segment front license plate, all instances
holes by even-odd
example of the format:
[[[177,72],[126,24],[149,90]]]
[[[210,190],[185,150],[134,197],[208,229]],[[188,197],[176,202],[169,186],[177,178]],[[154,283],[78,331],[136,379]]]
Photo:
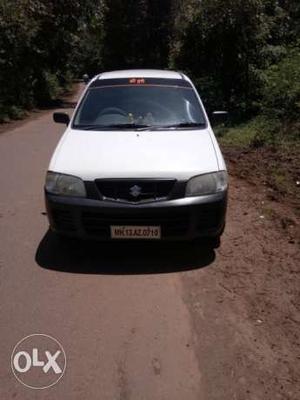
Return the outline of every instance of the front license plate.
[[[161,237],[161,230],[160,226],[112,226],[110,227],[111,233],[111,238],[114,239],[160,239]]]

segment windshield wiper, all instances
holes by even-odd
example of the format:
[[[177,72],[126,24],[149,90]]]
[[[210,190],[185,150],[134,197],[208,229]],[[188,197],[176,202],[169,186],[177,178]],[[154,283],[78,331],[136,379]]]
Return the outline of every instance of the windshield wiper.
[[[158,129],[160,130],[167,129],[186,128],[193,128],[204,127],[207,125],[203,122],[204,123],[187,122],[183,122],[183,123],[174,124],[166,125],[150,125],[143,127],[137,129],[142,131],[145,130],[154,130]]]
[[[75,129],[90,130],[101,130],[120,129],[134,129],[132,130],[146,128],[147,126],[148,125],[129,123],[125,123],[127,124],[120,124],[100,125],[91,124],[87,125],[75,125],[74,127]]]
[[[206,123],[202,122],[198,123],[194,122],[184,122],[182,123],[171,125],[168,127],[181,128],[204,127],[206,126]]]
[[[133,123],[119,124],[99,125],[95,124],[75,125],[74,128],[84,130],[100,130],[129,129],[142,131],[145,130],[161,130],[166,129],[189,128],[193,128],[204,127],[207,125],[204,123],[184,122],[182,123],[166,125],[155,125],[135,124]]]

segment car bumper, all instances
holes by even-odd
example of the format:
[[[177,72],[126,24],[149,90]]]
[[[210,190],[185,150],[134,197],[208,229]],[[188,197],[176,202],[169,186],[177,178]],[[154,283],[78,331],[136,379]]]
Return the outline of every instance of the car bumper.
[[[121,226],[161,226],[161,240],[191,240],[203,237],[213,237],[220,236],[224,230],[227,204],[227,192],[204,196],[178,199],[139,204],[135,204],[79,198],[71,198],[53,195],[46,192],[45,196],[47,213],[51,229],[56,232],[64,235],[93,240],[111,240],[110,226],[114,225]]]

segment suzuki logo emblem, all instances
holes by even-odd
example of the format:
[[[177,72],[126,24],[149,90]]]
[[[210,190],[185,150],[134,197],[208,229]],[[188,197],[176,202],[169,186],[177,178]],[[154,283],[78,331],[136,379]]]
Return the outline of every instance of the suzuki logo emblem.
[[[133,197],[137,198],[141,193],[142,192],[142,188],[140,186],[136,185],[134,185],[134,186],[130,188],[130,193]]]

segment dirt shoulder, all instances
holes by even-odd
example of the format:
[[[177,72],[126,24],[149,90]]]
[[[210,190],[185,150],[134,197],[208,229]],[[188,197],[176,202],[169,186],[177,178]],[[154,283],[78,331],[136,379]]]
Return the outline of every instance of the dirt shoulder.
[[[276,399],[295,400],[300,399],[300,382],[299,378],[300,360],[300,338],[299,334],[300,320],[300,254],[298,245],[285,231],[274,226],[273,220],[262,214],[265,203],[266,191],[233,176],[230,185],[230,194],[227,224],[221,247],[217,252],[215,265],[204,272],[190,271],[181,276],[185,302],[190,313],[195,332],[194,343],[202,377],[202,383],[207,399],[214,400],[228,399],[243,400],[247,399],[272,400]]]
[[[232,399],[271,400],[275,399],[296,400],[300,399],[300,289],[300,232],[299,227],[300,205],[300,187],[296,184],[300,177],[299,147],[292,146],[276,148],[264,147],[257,149],[222,146],[230,175],[230,191],[227,224],[221,247],[217,252],[215,265],[202,274],[191,271],[181,277],[185,302],[189,310],[195,333],[194,344],[202,377],[202,385],[207,398],[211,400]]]
[[[260,192],[262,198],[259,207],[262,218],[266,218],[272,221],[277,228],[291,241],[296,241],[300,244],[300,228],[299,224],[300,214],[300,164],[299,160],[300,148],[300,143],[291,145],[284,145],[276,147],[272,146],[265,146],[257,149],[253,148],[243,148],[225,145],[222,146],[222,150],[226,159],[230,175],[238,178],[250,186],[251,191]]]

